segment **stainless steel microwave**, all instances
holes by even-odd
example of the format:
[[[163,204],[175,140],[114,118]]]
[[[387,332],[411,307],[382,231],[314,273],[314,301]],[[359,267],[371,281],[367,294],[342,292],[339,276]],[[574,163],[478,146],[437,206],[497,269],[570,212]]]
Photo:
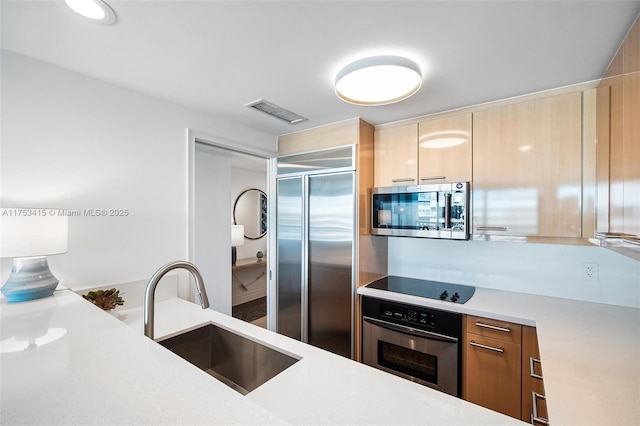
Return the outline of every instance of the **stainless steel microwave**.
[[[465,240],[469,240],[469,182],[464,182],[408,186],[399,186],[376,188],[372,190],[372,203],[371,232],[375,235],[400,236]]]

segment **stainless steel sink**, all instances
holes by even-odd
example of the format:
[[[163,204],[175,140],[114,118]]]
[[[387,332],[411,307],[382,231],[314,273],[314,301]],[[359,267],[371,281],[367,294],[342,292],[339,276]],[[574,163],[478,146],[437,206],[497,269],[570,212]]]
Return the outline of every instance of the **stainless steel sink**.
[[[297,359],[252,340],[211,324],[204,326],[158,342],[160,344],[207,373],[244,395],[255,389],[298,361]]]

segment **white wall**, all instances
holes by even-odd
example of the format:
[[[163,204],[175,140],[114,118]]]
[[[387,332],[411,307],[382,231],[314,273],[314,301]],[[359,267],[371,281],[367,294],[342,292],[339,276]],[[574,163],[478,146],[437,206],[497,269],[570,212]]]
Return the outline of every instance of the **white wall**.
[[[502,242],[432,240],[413,238],[389,237],[389,251],[388,268],[389,274],[439,281],[445,281],[490,288],[640,308],[640,262],[600,247]],[[597,281],[587,281],[583,275],[584,262],[598,263],[599,276]]]
[[[275,138],[266,134],[54,66],[1,50],[1,86],[0,207],[51,207],[71,209],[127,209],[127,217],[71,217],[69,224],[69,253],[49,258],[51,269],[63,285],[76,289],[147,279],[165,262],[188,258],[188,157],[186,129],[192,128],[223,137],[226,142],[237,141],[237,145],[275,152]],[[10,271],[10,260],[2,259],[0,279],[4,282]]]

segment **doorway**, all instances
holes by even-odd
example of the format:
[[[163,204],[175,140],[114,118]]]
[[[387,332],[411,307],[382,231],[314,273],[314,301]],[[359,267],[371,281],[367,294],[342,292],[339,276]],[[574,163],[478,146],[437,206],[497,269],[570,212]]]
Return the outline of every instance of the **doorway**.
[[[189,231],[189,258],[202,272],[212,309],[267,328],[268,308],[267,297],[268,273],[267,262],[268,234],[266,230],[266,217],[260,218],[262,210],[266,216],[266,207],[268,202],[269,178],[268,174],[269,160],[266,154],[241,151],[234,148],[194,137],[190,133],[191,170]],[[259,224],[262,219],[264,232],[256,235],[253,220],[247,219],[255,207],[255,219]],[[239,239],[232,240],[232,225],[243,225],[244,229]],[[257,208],[251,200],[255,194],[259,194]],[[236,264],[232,265],[232,251],[235,251]]]
[[[231,185],[231,197],[233,201],[232,216],[234,225],[241,225],[244,234],[240,245],[236,246],[236,263],[232,267],[232,316],[262,327],[267,328],[267,228],[268,178],[267,169],[268,161],[264,159],[235,153],[232,158]]]

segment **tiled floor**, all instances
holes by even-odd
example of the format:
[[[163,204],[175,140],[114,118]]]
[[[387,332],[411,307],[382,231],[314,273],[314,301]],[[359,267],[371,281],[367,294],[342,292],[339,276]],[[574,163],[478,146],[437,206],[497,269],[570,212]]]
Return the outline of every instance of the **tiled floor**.
[[[267,304],[266,297],[263,297],[232,307],[232,316],[236,318],[262,326],[266,328],[266,324]]]
[[[259,326],[266,329],[267,327],[267,317],[265,316],[258,319],[250,322],[253,324]]]

